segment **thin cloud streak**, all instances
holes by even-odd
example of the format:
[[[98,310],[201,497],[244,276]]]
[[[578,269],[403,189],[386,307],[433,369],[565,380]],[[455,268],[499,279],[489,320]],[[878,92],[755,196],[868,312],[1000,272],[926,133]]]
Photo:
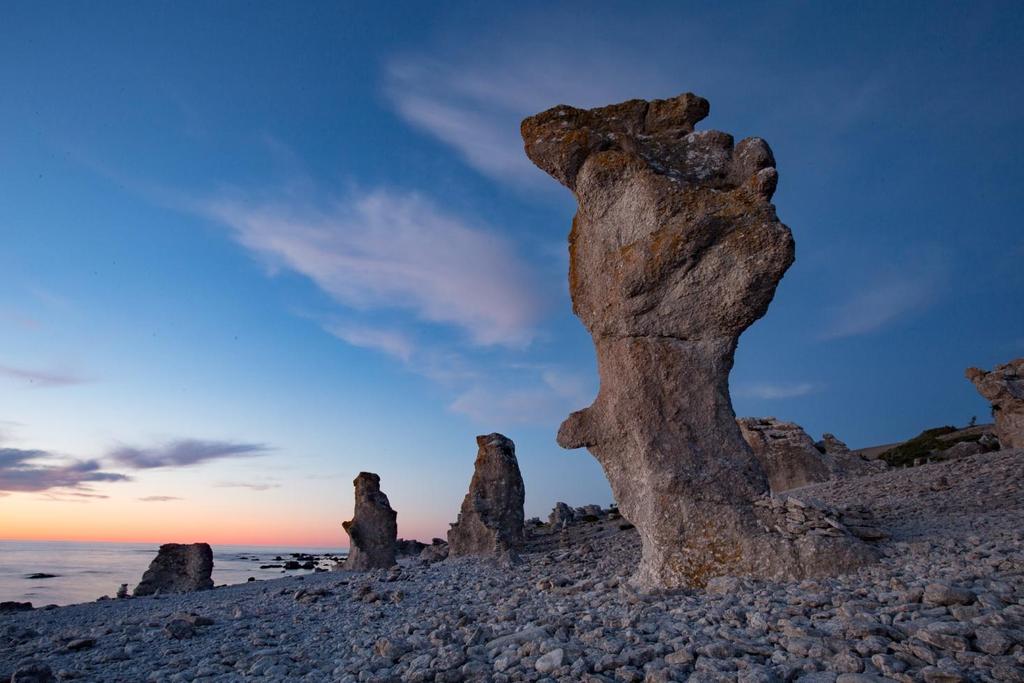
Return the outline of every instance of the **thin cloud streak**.
[[[948,264],[943,254],[935,250],[925,250],[925,255],[915,260],[909,260],[880,274],[836,307],[820,339],[833,340],[873,333],[889,325],[924,311],[936,302],[948,276]]]
[[[329,323],[324,325],[325,330],[339,339],[353,346],[372,349],[379,351],[408,363],[412,358],[415,348],[413,341],[403,333],[393,330],[362,325],[354,325],[342,323]]]
[[[222,488],[242,488],[257,491],[263,491],[280,488],[280,484],[270,483],[258,483],[236,482],[229,481],[227,482],[220,482],[214,485],[215,487]]]
[[[795,398],[812,394],[819,390],[818,385],[808,382],[798,383],[756,383],[742,385],[733,390],[733,394],[738,397],[766,400],[773,400]]]
[[[159,447],[143,448],[123,446],[113,450],[106,456],[111,460],[123,466],[135,469],[149,469],[191,466],[219,459],[252,457],[265,455],[270,449],[265,444],[189,439],[181,439]]]
[[[412,311],[421,321],[454,326],[466,332],[475,345],[522,348],[531,341],[543,308],[543,300],[533,283],[536,279],[510,242],[494,232],[469,223],[444,211],[420,195],[379,190],[350,197],[323,212],[295,203],[261,205],[227,200],[211,201],[201,209],[210,218],[229,226],[238,243],[269,261],[271,267],[288,269],[307,277],[342,306],[362,311],[379,309]],[[405,353],[392,342],[390,353]],[[364,337],[358,345],[368,343]]]
[[[25,382],[36,387],[58,387],[82,384],[91,381],[72,372],[21,368],[7,365],[0,365],[0,375],[14,380]]]
[[[139,497],[138,500],[144,502],[164,502],[179,501],[184,499],[174,496],[152,495],[154,496]]]

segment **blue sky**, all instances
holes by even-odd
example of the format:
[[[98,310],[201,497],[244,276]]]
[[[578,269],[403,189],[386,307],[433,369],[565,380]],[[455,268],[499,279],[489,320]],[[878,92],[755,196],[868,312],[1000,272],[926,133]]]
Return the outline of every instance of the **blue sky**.
[[[742,337],[731,386],[739,415],[774,415],[862,446],[908,437],[927,427],[987,417],[987,406],[963,378],[963,369],[1024,356],[1024,233],[1021,226],[1024,13],[1019,3],[649,3],[518,4],[515,10],[486,4],[198,3],[10,3],[0,9],[0,436],[21,476],[0,501],[25,515],[52,509],[53,524],[115,524],[127,514],[149,522],[131,533],[156,539],[182,508],[217,513],[239,526],[259,515],[285,520],[273,540],[332,541],[351,506],[350,480],[362,468],[379,472],[407,535],[441,534],[453,518],[471,473],[475,434],[499,430],[515,440],[527,485],[527,514],[544,514],[557,499],[579,504],[611,500],[599,468],[585,452],[561,452],[552,437],[563,416],[591,401],[597,384],[590,338],[569,310],[565,238],[575,206],[570,194],[528,163],[518,136],[519,119],[558,103],[586,106],[693,91],[712,101],[705,127],[768,139],[779,165],[778,213],[796,235],[797,257],[766,316]]]

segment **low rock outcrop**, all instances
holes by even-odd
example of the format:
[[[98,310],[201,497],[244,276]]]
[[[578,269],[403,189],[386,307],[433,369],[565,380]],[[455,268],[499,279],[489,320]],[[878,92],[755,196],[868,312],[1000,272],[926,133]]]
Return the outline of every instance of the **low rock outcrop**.
[[[781,421],[773,417],[759,418],[738,418],[742,435],[763,467],[768,477],[771,491],[777,493],[832,479],[863,476],[885,470],[885,462],[869,461],[851,452],[847,446],[833,435],[826,433],[821,442],[815,443],[802,427],[794,423]]]
[[[458,518],[448,531],[449,553],[452,557],[468,555],[495,555],[498,549],[513,549],[521,545],[523,538],[525,489],[515,453],[514,443],[502,434],[494,433],[477,437],[478,451],[468,492],[463,501]]]
[[[355,505],[352,520],[343,522],[343,528],[350,538],[349,553],[344,564],[344,569],[361,571],[380,568],[386,568],[396,564],[397,514],[391,507],[387,496],[380,490],[380,475],[361,471],[353,482],[355,491]]]
[[[758,137],[736,143],[726,132],[693,130],[709,111],[708,101],[689,93],[668,100],[633,100],[588,111],[561,105],[526,119],[520,129],[530,160],[573,192],[579,204],[569,237],[569,285],[574,311],[593,336],[601,384],[592,406],[568,416],[558,432],[558,443],[565,448],[587,447],[602,465],[623,516],[638,527],[643,554],[633,581],[643,589],[701,585],[714,576],[738,572],[777,577],[803,577],[851,569],[875,558],[870,550],[847,537],[808,537],[791,541],[765,531],[755,516],[752,501],[768,491],[768,480],[737,427],[727,387],[739,335],[766,312],[781,278],[795,258],[791,231],[779,221],[771,201],[778,178],[770,146]]]
[[[997,366],[991,371],[987,372],[978,368],[968,368],[965,375],[975,386],[979,393],[990,402],[995,423],[996,434],[1003,449],[1024,448],[1024,358],[1019,358],[1002,365]]]
[[[212,589],[213,552],[208,543],[195,543],[191,544],[165,544],[160,546],[157,555],[132,593],[136,597],[158,594],[180,593]]]
[[[752,450],[767,475],[771,492],[777,493],[819,482],[827,481],[831,476],[820,451],[815,446],[814,442],[798,424],[778,420],[773,417],[759,418],[744,417],[737,420],[743,437]]]

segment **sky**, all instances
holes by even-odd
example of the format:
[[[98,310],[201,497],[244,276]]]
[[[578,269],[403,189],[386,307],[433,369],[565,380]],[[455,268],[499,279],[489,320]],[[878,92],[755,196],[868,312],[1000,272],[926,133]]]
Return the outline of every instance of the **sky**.
[[[567,191],[528,163],[517,131],[520,119],[561,103],[584,107],[694,92],[711,100],[711,116],[698,126],[769,140],[780,172],[777,212],[794,233],[798,254],[766,316],[742,336],[731,381],[736,412],[799,422],[816,438],[828,430],[856,447],[899,441],[932,426],[988,419],[988,407],[962,375],[967,366],[987,367],[1024,355],[1024,233],[1021,222],[1024,103],[1024,5],[1007,3],[517,3],[515,8],[489,3],[11,2],[0,13],[0,538],[346,546],[340,523],[352,513],[352,480],[360,470],[378,472],[405,538],[443,536],[469,484],[478,435],[498,431],[514,439],[527,490],[526,515],[545,517],[555,502],[609,504],[612,498],[598,464],[584,451],[562,451],[553,440],[562,418],[592,401],[598,384],[591,340],[569,307],[566,238],[576,203]]]

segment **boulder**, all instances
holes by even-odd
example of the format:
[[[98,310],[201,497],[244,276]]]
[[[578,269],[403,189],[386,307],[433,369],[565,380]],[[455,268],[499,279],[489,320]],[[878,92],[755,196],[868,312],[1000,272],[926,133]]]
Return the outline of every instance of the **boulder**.
[[[171,593],[181,593],[212,589],[213,554],[210,545],[206,543],[178,544],[173,543],[161,545],[157,555],[143,575],[142,579],[133,592],[134,597]]]
[[[380,478],[377,474],[361,471],[353,482],[355,491],[355,506],[352,520],[343,522],[343,528],[350,538],[349,553],[344,564],[344,569],[361,571],[390,567],[396,564],[397,512],[391,508],[388,498],[380,489]]]
[[[767,475],[771,493],[777,493],[828,480],[831,474],[820,452],[810,437],[800,426],[790,422],[783,422],[773,417],[757,418],[745,417],[737,419],[742,436],[751,449]]]
[[[768,492],[768,478],[740,434],[729,396],[728,380],[739,335],[765,313],[779,282],[795,257],[791,231],[779,221],[771,201],[778,177],[770,147],[761,138],[748,138],[736,144],[726,132],[693,130],[709,111],[707,100],[689,93],[665,100],[633,100],[588,111],[561,105],[526,119],[520,128],[530,160],[573,192],[579,204],[569,237],[569,286],[574,311],[593,336],[601,385],[593,405],[569,416],[558,431],[558,443],[565,448],[587,447],[602,465],[623,516],[638,527],[643,549],[633,583],[642,589],[704,585],[710,577],[738,572],[770,577],[803,577],[852,569],[874,559],[874,552],[851,537],[783,539],[762,528],[751,503]]]
[[[571,524],[575,519],[575,511],[564,502],[557,502],[549,516],[549,525],[553,528],[557,529],[566,524]]]
[[[966,377],[973,383],[980,394],[990,402],[995,424],[996,435],[1003,449],[1024,448],[1024,358],[1018,358],[987,372],[978,368],[967,368]]]
[[[463,500],[458,518],[448,532],[449,554],[453,557],[469,555],[495,555],[497,548],[517,548],[523,541],[525,488],[516,457],[514,443],[502,434],[493,433],[477,437],[478,451],[468,492]]]

